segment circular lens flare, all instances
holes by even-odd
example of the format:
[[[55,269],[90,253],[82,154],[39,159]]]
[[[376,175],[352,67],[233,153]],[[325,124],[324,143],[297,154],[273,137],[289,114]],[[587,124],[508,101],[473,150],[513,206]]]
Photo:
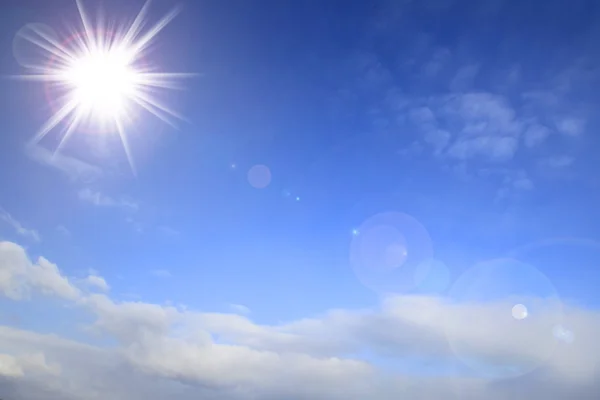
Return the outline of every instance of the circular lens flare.
[[[556,340],[553,334],[553,327],[560,324],[562,317],[562,306],[556,290],[548,278],[533,266],[514,259],[496,259],[479,264],[464,273],[451,288],[449,295],[453,301],[452,308],[446,317],[446,332],[449,343],[458,359],[475,371],[486,377],[500,379],[521,376],[536,369],[550,358],[555,350]]]
[[[251,186],[257,189],[264,189],[270,184],[272,175],[270,170],[267,166],[263,165],[254,165],[248,172],[247,177],[249,182]]]
[[[18,64],[28,69],[42,71],[46,69],[46,65],[48,49],[52,49],[55,43],[59,43],[58,35],[50,26],[40,23],[28,23],[18,30],[13,40],[13,55]]]
[[[511,313],[514,319],[519,320],[523,320],[527,318],[528,312],[527,308],[525,305],[521,304],[517,304],[512,308]]]
[[[353,231],[352,239],[350,245],[350,262],[358,279],[367,287],[380,294],[395,294],[405,292],[413,289],[415,285],[414,275],[419,265],[424,261],[432,257],[432,247],[430,238],[425,228],[415,219],[405,214],[394,212],[387,212],[374,215]]]

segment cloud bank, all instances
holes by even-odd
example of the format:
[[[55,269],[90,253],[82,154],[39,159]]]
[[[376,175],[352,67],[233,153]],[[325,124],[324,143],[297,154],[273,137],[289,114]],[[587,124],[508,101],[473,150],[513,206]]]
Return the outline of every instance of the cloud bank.
[[[527,329],[522,329],[514,318],[505,318],[513,299],[487,304],[454,303],[445,298],[421,296],[398,296],[385,299],[380,308],[360,310],[329,310],[321,315],[276,325],[261,325],[242,315],[231,313],[213,313],[148,303],[118,301],[105,294],[89,292],[43,257],[33,262],[23,248],[14,243],[2,242],[0,246],[0,294],[13,301],[33,301],[40,296],[59,299],[88,313],[94,320],[83,329],[94,338],[103,338],[113,344],[93,345],[50,334],[43,334],[8,326],[0,326],[0,391],[3,397],[15,399],[160,399],[171,396],[179,398],[260,399],[389,399],[403,397],[422,399],[518,399],[541,398],[552,400],[597,398],[600,355],[595,336],[600,330],[600,316],[598,312],[564,305],[560,321],[573,334],[568,341],[555,330],[553,335],[535,336],[548,321],[544,317],[533,319]],[[531,373],[489,377],[465,367],[463,362],[475,360],[495,369],[498,365],[533,366]],[[96,275],[87,282],[106,282]]]

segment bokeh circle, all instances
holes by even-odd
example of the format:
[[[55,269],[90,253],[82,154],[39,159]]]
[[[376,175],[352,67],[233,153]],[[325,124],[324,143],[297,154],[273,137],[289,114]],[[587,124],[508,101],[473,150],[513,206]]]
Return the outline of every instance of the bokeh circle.
[[[254,165],[248,172],[248,181],[252,187],[259,189],[265,188],[270,184],[271,180],[271,174],[270,170],[267,166],[263,165]]]
[[[28,23],[18,30],[13,39],[12,47],[13,55],[18,64],[23,67],[39,71],[43,70],[47,67],[53,51],[59,42],[58,36],[54,30],[48,25],[40,23]]]
[[[595,301],[598,292],[597,285],[600,279],[600,241],[593,239],[581,237],[563,236],[565,237],[552,237],[526,244],[512,250],[509,255],[534,265],[543,265],[545,270],[558,278],[555,282],[557,288],[565,297],[574,299],[579,303],[586,303]],[[553,329],[553,334],[559,344],[564,345],[572,344],[582,337],[594,336],[586,328],[578,323],[577,313],[572,314],[572,309],[566,305],[564,318],[561,324],[557,324]]]
[[[515,259],[505,258],[491,260],[478,264],[461,275],[451,288],[449,294],[451,302],[449,311],[446,316],[445,326],[448,342],[457,358],[477,373],[487,378],[496,379],[513,378],[532,372],[545,363],[553,354],[557,343],[553,330],[562,321],[562,305],[552,282],[534,266]]]
[[[399,212],[384,212],[372,216],[356,229],[357,234],[353,235],[350,246],[350,262],[355,274],[361,283],[370,289],[380,294],[397,294],[412,290],[415,286],[415,274],[420,265],[425,261],[431,259],[433,254],[431,240],[427,231],[417,220],[410,216]]]

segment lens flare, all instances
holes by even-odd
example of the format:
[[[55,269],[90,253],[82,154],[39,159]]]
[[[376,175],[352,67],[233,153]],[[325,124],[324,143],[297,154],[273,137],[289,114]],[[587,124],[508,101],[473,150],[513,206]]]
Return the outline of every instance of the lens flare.
[[[356,228],[356,234],[352,235],[350,246],[350,263],[359,281],[368,288],[380,294],[384,295],[405,293],[413,290],[416,286],[415,274],[423,262],[432,258],[433,252],[431,240],[427,231],[417,220],[406,214],[395,212],[386,212],[373,215]]]
[[[81,0],[76,0],[82,27],[80,32],[76,30],[62,41],[39,24],[28,26],[27,30],[20,30],[17,37],[34,45],[45,53],[45,62],[24,64],[29,73],[16,76],[21,79],[45,82],[52,91],[51,96],[59,105],[55,112],[41,127],[31,141],[34,146],[60,124],[66,122],[66,129],[56,149],[57,153],[73,133],[84,127],[94,127],[96,131],[112,131],[119,135],[129,163],[135,174],[135,170],[127,138],[126,127],[138,110],[143,109],[173,126],[173,118],[182,119],[180,115],[161,102],[157,95],[160,89],[177,89],[179,80],[195,74],[160,72],[148,64],[144,56],[158,34],[178,14],[179,9],[172,10],[147,31],[143,32],[150,1],[146,2],[131,24],[118,26],[104,23],[99,17],[96,27],[92,25],[89,17],[84,10]]]
[[[449,292],[452,308],[445,317],[445,325],[448,342],[456,357],[474,371],[482,376],[493,379],[515,378],[532,372],[549,361],[554,353],[557,342],[552,332],[553,327],[561,323],[563,315],[562,303],[554,286],[547,276],[534,266],[515,259],[503,258],[482,262],[464,272],[455,282]]]

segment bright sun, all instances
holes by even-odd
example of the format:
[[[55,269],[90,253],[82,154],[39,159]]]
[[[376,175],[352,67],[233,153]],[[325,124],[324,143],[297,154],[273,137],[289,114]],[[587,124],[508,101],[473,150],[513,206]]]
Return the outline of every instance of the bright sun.
[[[69,85],[73,99],[77,102],[80,109],[94,117],[102,120],[119,118],[121,113],[125,112],[129,100],[135,95],[136,89],[137,71],[130,64],[131,60],[121,51],[109,50],[103,50],[82,57],[73,61],[71,66],[67,68],[64,74],[64,80]]]
[[[80,0],[76,0],[82,24],[82,31],[77,31],[66,40],[62,41],[36,26],[26,31],[19,32],[19,36],[45,52],[48,62],[42,66],[30,67],[29,74],[17,76],[22,79],[35,80],[47,83],[52,91],[52,99],[59,103],[58,109],[39,130],[31,142],[37,143],[58,125],[64,122],[66,126],[56,152],[60,150],[71,134],[84,125],[101,125],[104,131],[114,131],[120,136],[128,160],[135,173],[126,133],[126,126],[135,111],[134,106],[138,106],[173,126],[172,117],[181,118],[178,114],[161,102],[158,95],[160,89],[176,89],[178,81],[195,74],[156,72],[156,67],[148,65],[148,60],[142,65],[141,61],[148,47],[156,36],[176,15],[178,10],[171,11],[143,34],[142,29],[146,22],[149,0],[129,26],[116,26],[111,23],[112,30],[106,29],[107,25],[100,20],[95,27],[91,24]]]

